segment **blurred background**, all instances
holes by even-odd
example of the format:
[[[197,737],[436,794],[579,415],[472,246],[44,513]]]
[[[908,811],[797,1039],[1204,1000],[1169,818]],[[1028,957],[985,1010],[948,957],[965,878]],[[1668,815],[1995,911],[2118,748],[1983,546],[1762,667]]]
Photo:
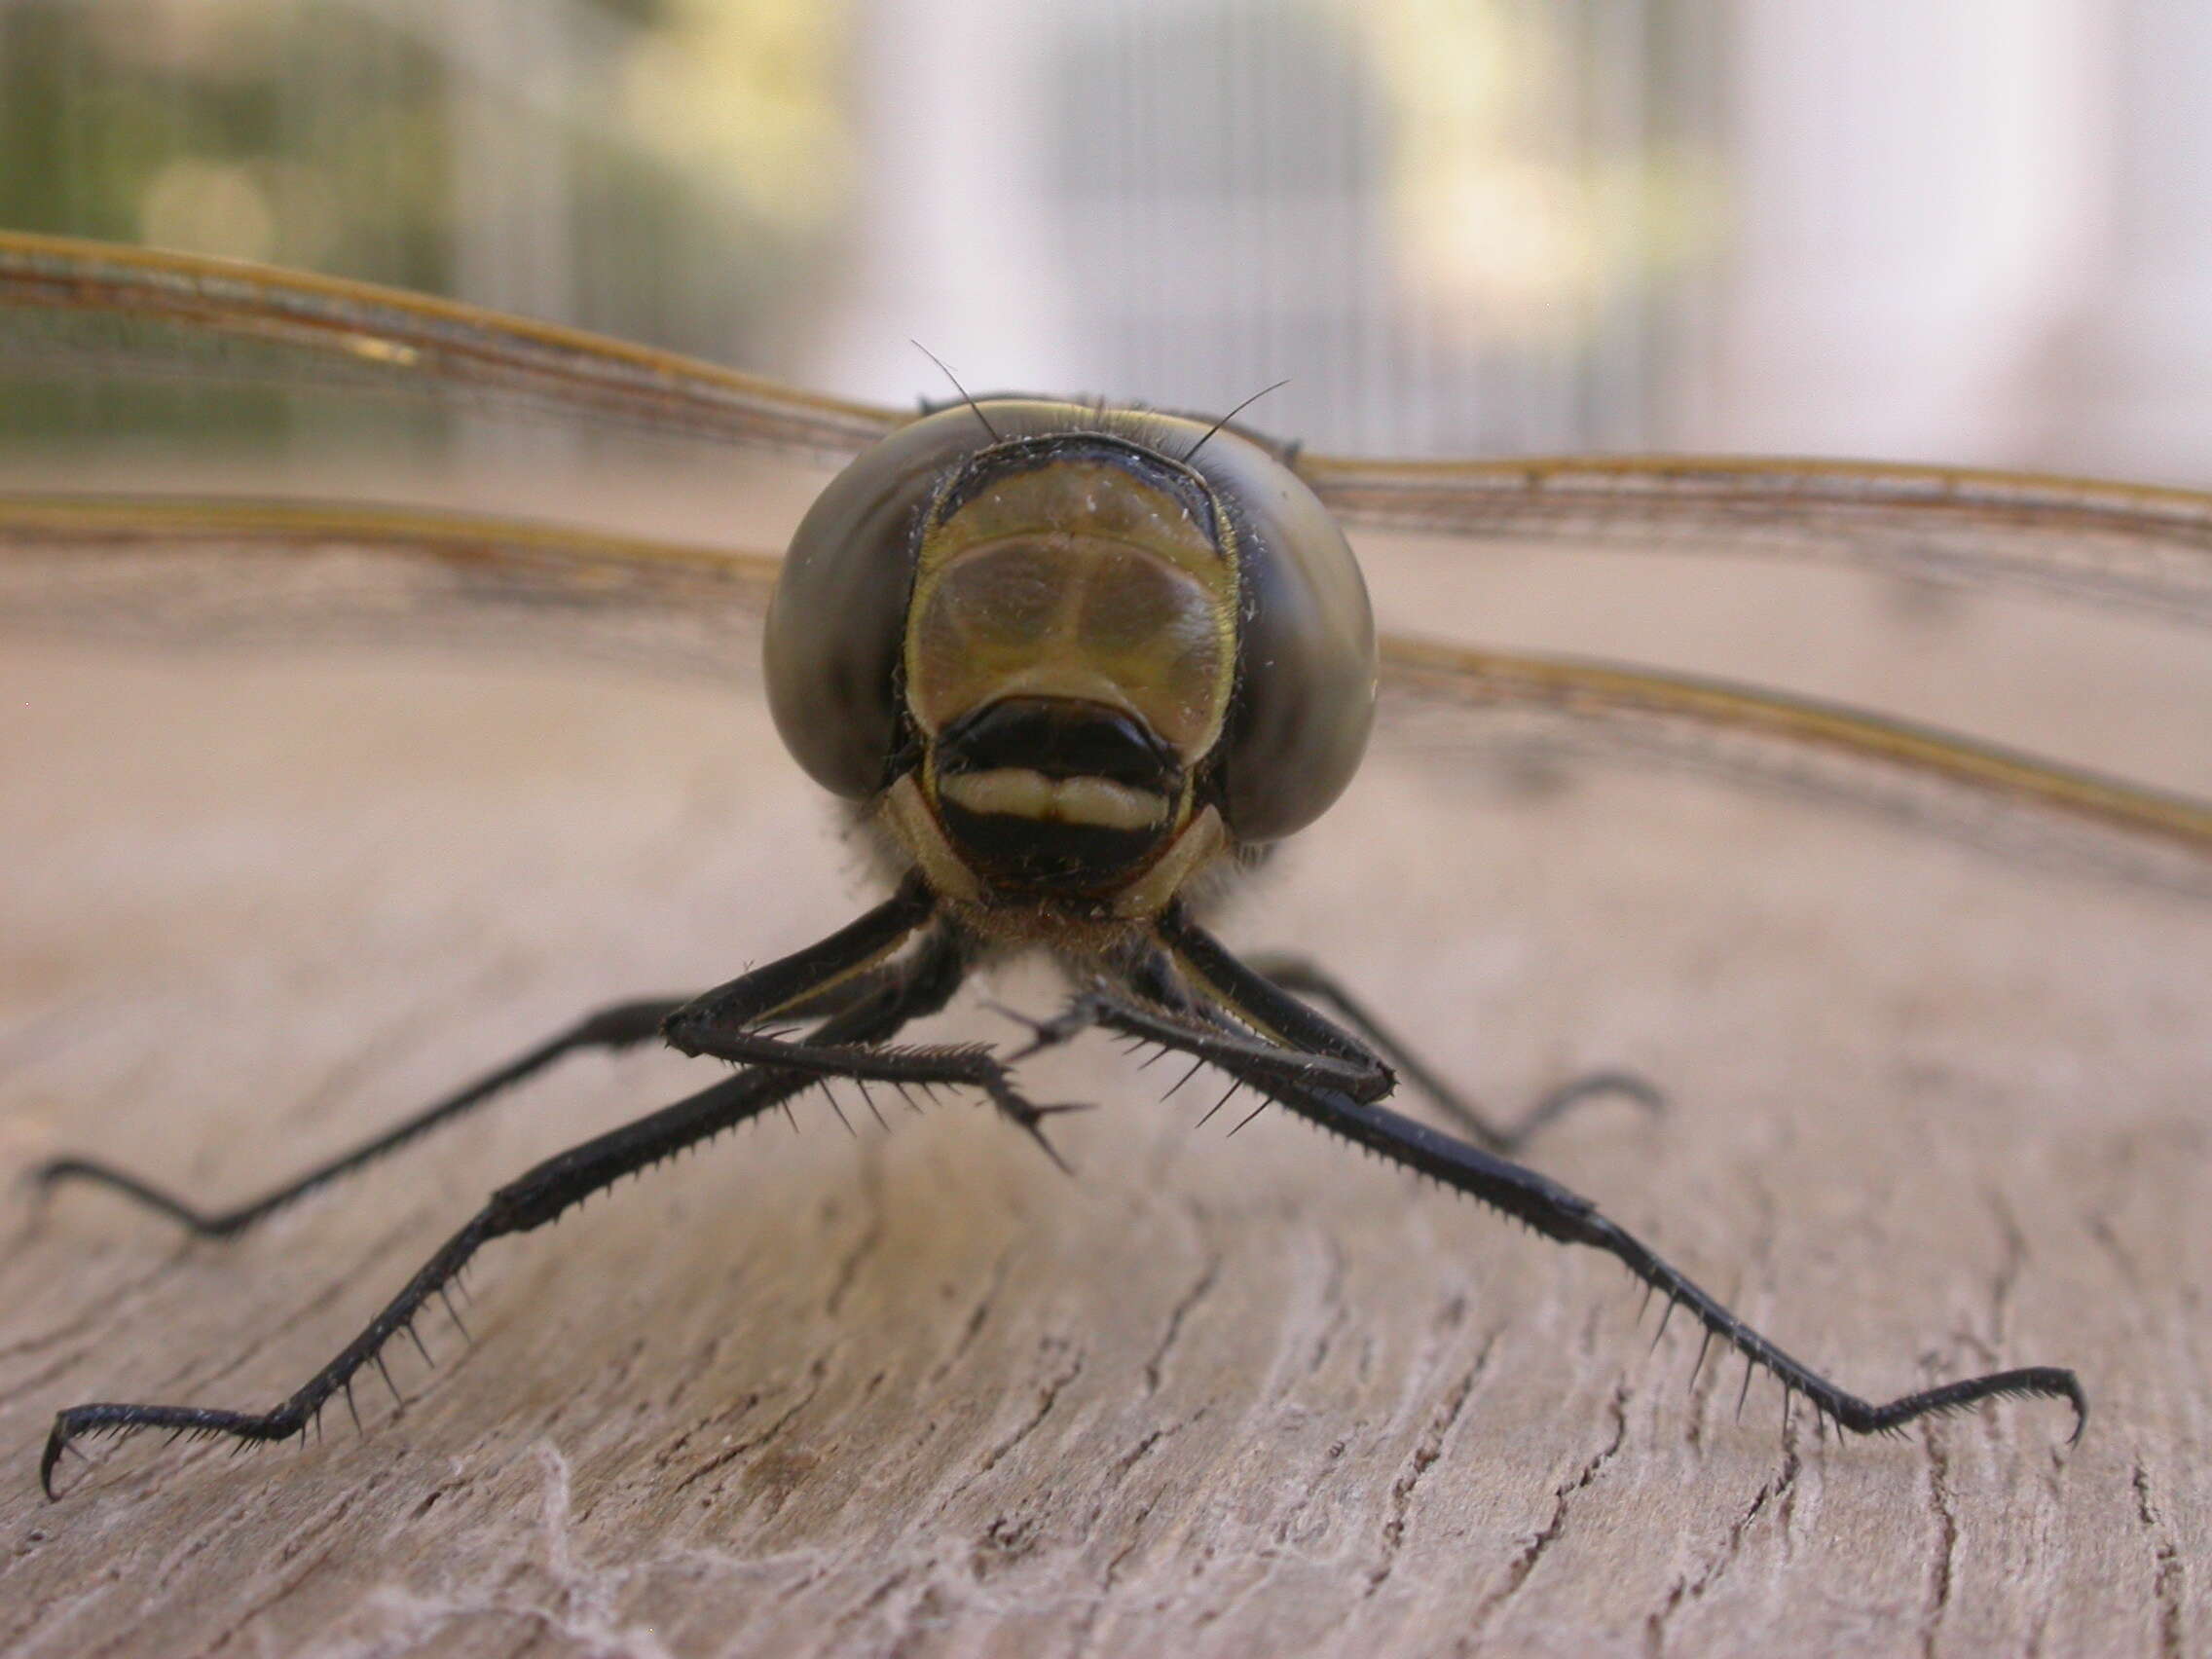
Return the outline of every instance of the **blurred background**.
[[[1008,11],[986,0],[0,0],[0,224],[239,256],[424,289],[684,350],[830,391],[900,403],[945,389],[907,339],[924,341],[977,388],[1078,389],[1214,411],[1288,376],[1253,420],[1329,450],[1419,455],[1660,449],[1877,455],[2212,482],[2212,11],[2178,0],[1090,0]],[[72,424],[92,391],[60,387],[12,396],[1,420],[17,438]],[[280,426],[280,408],[240,404],[222,420]]]

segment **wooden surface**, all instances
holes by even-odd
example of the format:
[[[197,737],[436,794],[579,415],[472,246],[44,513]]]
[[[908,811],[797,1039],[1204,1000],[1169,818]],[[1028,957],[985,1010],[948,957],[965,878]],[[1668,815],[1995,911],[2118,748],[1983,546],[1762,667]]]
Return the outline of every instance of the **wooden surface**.
[[[1592,1065],[1634,1065],[1671,1092],[1663,1120],[1602,1104],[1549,1135],[1534,1156],[1849,1386],[1878,1395],[1998,1364],[2077,1366],[2095,1409],[2076,1448],[2062,1407],[2005,1405],[1872,1442],[1821,1438],[1760,1379],[1737,1421],[1738,1366],[1689,1376],[1697,1342],[1679,1326],[1657,1346],[1617,1266],[1543,1243],[1275,1116],[1194,1124],[1218,1091],[1087,1045],[1036,1078],[1039,1096],[1102,1102],[1063,1130],[1075,1181],[966,1103],[843,1130],[820,1095],[532,1236],[496,1245],[473,1279],[473,1346],[433,1325],[436,1371],[395,1351],[402,1410],[374,1390],[307,1451],[98,1445],[49,1505],[34,1465],[53,1410],[90,1397],[266,1404],[324,1360],[486,1191],[553,1148],[697,1085],[699,1071],[660,1053],[580,1061],[230,1246],[183,1245],[161,1222],[89,1191],[32,1204],[14,1176],[60,1148],[105,1154],[210,1198],[246,1195],[604,999],[699,985],[806,941],[866,902],[857,860],[747,699],[548,671],[123,656],[12,645],[0,669],[0,1650],[13,1655],[379,1654],[2200,1653],[2212,1645],[2212,1396],[2203,1297],[2212,1245],[2212,905],[2029,869],[1891,826],[1679,777],[1478,770],[1446,726],[1417,726],[1223,923],[1234,941],[1321,950],[1447,1069],[1509,1102]],[[1042,1011],[1054,990],[1028,973],[994,993]],[[951,1028],[1003,1039],[1006,1024],[969,999]]]

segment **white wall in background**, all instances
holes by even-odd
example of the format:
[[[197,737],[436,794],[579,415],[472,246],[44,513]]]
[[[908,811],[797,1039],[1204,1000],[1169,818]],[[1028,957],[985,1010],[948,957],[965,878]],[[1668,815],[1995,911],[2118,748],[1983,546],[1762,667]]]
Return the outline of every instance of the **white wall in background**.
[[[2047,459],[2053,464],[2142,473],[2202,484],[2212,481],[2212,6],[2197,0],[2122,0],[2114,10],[2112,38],[2113,131],[2104,182],[2107,203],[2091,297],[2083,307]]]
[[[872,7],[860,29],[854,105],[863,156],[859,209],[848,269],[818,337],[819,371],[810,383],[897,404],[951,396],[951,387],[908,340],[927,346],[976,392],[1074,387],[1066,277],[1055,249],[1042,239],[1044,88],[1036,60],[1051,30],[994,0],[895,1]]]
[[[1723,449],[2005,461],[2041,449],[2050,429],[2053,362],[2089,291],[2102,200],[2105,8],[2088,0],[1753,0],[1737,6],[1729,144],[1731,237],[1714,387],[1690,440]]]
[[[1006,13],[984,0],[878,0],[858,30],[868,198],[843,295],[820,326],[820,383],[869,397],[935,395],[934,372],[904,343],[916,334],[979,388],[1059,387],[1219,408],[1285,374],[1295,379],[1252,417],[1328,447],[1419,454],[1644,448],[1879,456],[2212,480],[2212,4],[2194,0],[1467,0],[1454,9],[1400,4],[1399,17],[1479,18],[1511,53],[1491,161],[1476,153],[1474,184],[1561,179],[1585,218],[1566,228],[1614,251],[1652,226],[1648,263],[1518,319],[1424,258],[1406,214],[1406,61],[1344,0],[1101,0]],[[1469,189],[1465,244],[1518,246],[1511,189]]]

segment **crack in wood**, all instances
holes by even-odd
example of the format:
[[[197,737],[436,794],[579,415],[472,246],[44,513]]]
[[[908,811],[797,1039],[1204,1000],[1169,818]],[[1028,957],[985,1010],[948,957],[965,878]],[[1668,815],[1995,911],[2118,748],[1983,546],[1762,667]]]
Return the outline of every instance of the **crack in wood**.
[[[1372,1599],[1392,1575],[1409,1524],[1416,1494],[1429,1469],[1442,1457],[1444,1447],[1463,1414],[1479,1381],[1489,1365],[1498,1333],[1493,1330],[1482,1343],[1471,1363],[1446,1393],[1391,1488],[1388,1510],[1381,1529],[1381,1555],[1369,1572],[1363,1599]]]
[[[2152,1499],[2149,1473],[2139,1457],[2132,1466],[2132,1485],[2136,1497],[2136,1518],[2150,1537],[2154,1559],[2153,1591],[2157,1613],[2157,1631],[2160,1659],[2181,1659],[2185,1652],[2185,1598],[2187,1570],[2181,1552]]]
[[[927,1375],[925,1383],[934,1387],[954,1370],[971,1349],[983,1330],[994,1305],[1004,1288],[1014,1254],[1010,1248],[995,1258],[985,1288],[969,1311],[953,1346]]]
[[[1223,1259],[1218,1252],[1208,1249],[1198,1277],[1171,1309],[1160,1342],[1142,1366],[1145,1397],[1149,1398],[1158,1393],[1161,1382],[1163,1361],[1180,1337],[1186,1318],[1213,1289],[1217,1281]]]
[[[701,1481],[714,1475],[732,1462],[775,1441],[821,1392],[828,1371],[827,1359],[817,1356],[808,1369],[809,1385],[801,1397],[756,1435],[738,1441],[717,1453],[676,1484],[671,1494],[681,1493]]]
[[[1949,1484],[1949,1459],[1941,1432],[1932,1423],[1925,1426],[1921,1438],[1926,1456],[1929,1501],[1936,1525],[1936,1549],[1928,1564],[1928,1603],[1920,1620],[1920,1647],[1924,1659],[1935,1659],[1940,1628],[1948,1610],[1958,1568],[1959,1524]]]
[[[1770,1503],[1782,1498],[1777,1507],[1778,1523],[1787,1532],[1789,1517],[1788,1505],[1802,1465],[1794,1448],[1787,1452],[1781,1468],[1765,1482],[1727,1530],[1720,1548],[1692,1575],[1677,1577],[1667,1593],[1663,1605],[1646,1618],[1644,1649],[1648,1659],[1658,1659],[1665,1651],[1668,1627],[1683,1606],[1701,1601],[1738,1560],[1748,1533]]]
[[[1479,1651],[1482,1636],[1533,1574],[1545,1555],[1565,1532],[1569,1509],[1575,1494],[1589,1489],[1608,1462],[1618,1454],[1626,1437],[1626,1406],[1632,1392],[1626,1382],[1616,1383],[1609,1406],[1613,1431],[1607,1444],[1588,1458],[1574,1477],[1556,1488],[1553,1514],[1507,1566],[1502,1584],[1481,1604],[1470,1624],[1470,1647]]]
[[[860,1234],[848,1250],[839,1258],[824,1307],[825,1315],[835,1320],[865,1263],[879,1248],[886,1233],[881,1171],[876,1158],[865,1156],[860,1161],[859,1182],[866,1218]]]

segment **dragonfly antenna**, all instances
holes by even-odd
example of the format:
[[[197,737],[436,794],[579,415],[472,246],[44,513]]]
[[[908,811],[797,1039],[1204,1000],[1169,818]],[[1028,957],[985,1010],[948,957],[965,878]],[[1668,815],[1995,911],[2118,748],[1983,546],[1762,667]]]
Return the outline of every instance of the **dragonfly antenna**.
[[[918,341],[910,338],[909,342],[940,370],[955,388],[994,442],[1004,442],[1003,438],[991,424],[976,398],[967,389],[940,357]]]
[[[1207,442],[1239,414],[1261,398],[1289,384],[1291,380],[1286,377],[1253,393],[1217,420],[1198,441],[1194,443],[1181,459],[1187,464]]]

